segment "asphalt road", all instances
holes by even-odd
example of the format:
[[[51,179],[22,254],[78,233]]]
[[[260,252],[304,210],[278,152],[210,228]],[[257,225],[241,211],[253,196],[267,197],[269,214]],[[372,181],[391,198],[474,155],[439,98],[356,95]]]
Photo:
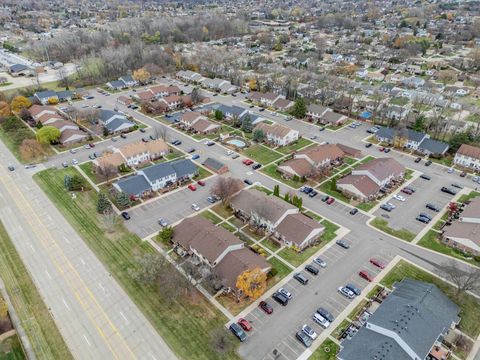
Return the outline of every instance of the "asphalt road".
[[[4,145],[0,141],[0,217],[52,315],[74,357],[78,359],[172,359],[176,358],[163,340],[70,225],[33,180],[27,170],[20,166]],[[14,164],[17,168],[13,173],[7,170],[8,164]]]

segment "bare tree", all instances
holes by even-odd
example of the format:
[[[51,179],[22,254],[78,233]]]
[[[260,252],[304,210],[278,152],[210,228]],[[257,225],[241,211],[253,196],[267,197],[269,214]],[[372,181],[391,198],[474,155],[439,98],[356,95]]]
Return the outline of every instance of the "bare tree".
[[[232,335],[226,331],[225,327],[217,327],[211,334],[211,343],[216,352],[220,354],[225,354],[231,351],[234,347],[234,340]]]
[[[223,205],[226,205],[232,196],[241,190],[243,186],[241,181],[239,179],[231,178],[219,177],[216,182],[212,188],[212,194],[220,198]]]
[[[447,278],[456,286],[456,296],[459,296],[462,292],[472,291],[480,289],[480,269],[476,268],[472,268],[467,271],[459,268],[458,264],[454,261],[450,261],[448,265],[443,265],[442,269],[446,274]]]
[[[107,208],[102,215],[102,221],[108,233],[111,233],[115,231],[115,227],[118,219],[116,214],[113,210],[112,208]]]
[[[157,139],[161,139],[166,142],[168,138],[168,128],[165,126],[155,126],[154,129],[155,138]]]
[[[118,168],[111,164],[103,164],[102,162],[102,164],[96,167],[96,172],[99,177],[105,181],[108,182],[114,177],[118,174]]]

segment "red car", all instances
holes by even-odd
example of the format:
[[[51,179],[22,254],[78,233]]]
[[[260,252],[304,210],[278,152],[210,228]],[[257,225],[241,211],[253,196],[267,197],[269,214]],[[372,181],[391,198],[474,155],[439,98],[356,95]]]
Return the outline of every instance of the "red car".
[[[273,308],[267,302],[263,301],[262,300],[259,304],[259,306],[264,312],[268,314],[272,314],[273,312]]]
[[[252,330],[252,326],[251,325],[246,319],[242,318],[240,318],[237,323],[243,328],[243,330],[247,331],[251,331]]]
[[[369,282],[373,281],[373,276],[371,274],[364,270],[363,270],[359,272],[359,276],[368,281]]]
[[[92,148],[96,147],[95,146],[95,144],[93,143],[89,143],[89,146]]]
[[[196,191],[196,189],[197,189],[195,185],[191,184],[187,186],[189,187],[188,188],[192,191]]]
[[[200,180],[196,183],[201,186],[205,186],[205,182],[201,180]]]
[[[241,162],[246,165],[249,166],[255,162],[249,159],[245,159]]]
[[[331,204],[336,200],[332,197],[329,197],[326,202],[326,203],[330,205]]]
[[[381,152],[382,152],[386,149],[384,147],[380,147],[379,150]]]
[[[370,261],[371,264],[381,269],[384,269],[385,267],[385,265],[376,259],[375,258],[371,258]]]
[[[411,195],[413,194],[413,191],[407,188],[403,188],[401,191],[406,194]]]

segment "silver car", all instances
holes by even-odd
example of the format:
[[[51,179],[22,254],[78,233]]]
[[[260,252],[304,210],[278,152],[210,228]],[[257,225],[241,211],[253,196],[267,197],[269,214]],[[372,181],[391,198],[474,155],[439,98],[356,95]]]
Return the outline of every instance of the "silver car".
[[[313,320],[317,323],[322,327],[326,329],[327,328],[330,326],[330,322],[322,316],[320,314],[316,313],[315,313],[313,317]]]
[[[320,267],[325,268],[327,264],[326,263],[325,261],[318,257],[319,258],[315,258],[313,261],[320,266]]]
[[[288,291],[283,288],[279,288],[281,289],[278,289],[278,292],[285,296],[286,298],[290,299],[292,298],[292,294]]]
[[[346,287],[339,287],[338,289],[339,293],[340,293],[344,296],[350,299],[353,299],[355,297],[355,293]]]

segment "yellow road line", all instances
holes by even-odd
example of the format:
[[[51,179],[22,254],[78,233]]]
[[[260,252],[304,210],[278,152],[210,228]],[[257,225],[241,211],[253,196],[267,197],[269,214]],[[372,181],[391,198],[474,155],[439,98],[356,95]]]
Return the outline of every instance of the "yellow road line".
[[[0,180],[7,190],[15,190],[19,195],[24,205],[23,207],[15,200],[19,208],[23,213],[25,218],[32,228],[32,232],[39,236],[41,244],[46,251],[49,257],[72,291],[90,320],[104,340],[104,342],[108,347],[113,356],[117,359],[123,359],[126,353],[120,349],[113,349],[109,341],[99,326],[97,321],[91,315],[90,310],[82,299],[81,294],[74,289],[70,281],[64,277],[65,272],[60,263],[52,257],[48,249],[49,242],[42,237],[45,236],[50,239],[52,244],[57,248],[65,261],[66,265],[71,269],[78,279],[82,288],[93,301],[98,308],[99,312],[110,326],[114,333],[119,339],[133,359],[137,359],[133,352],[103,309],[100,305],[91,291],[85,283],[75,268],[69,260],[48,229],[43,223],[35,211],[25,197],[11,178],[5,175],[5,170],[3,176],[0,176]],[[35,231],[36,228],[32,222],[30,217],[25,211],[31,212],[40,225],[46,231]],[[9,179],[11,183],[9,185],[4,179]],[[19,198],[12,195],[12,198],[17,199]],[[115,352],[118,351],[120,356]]]

